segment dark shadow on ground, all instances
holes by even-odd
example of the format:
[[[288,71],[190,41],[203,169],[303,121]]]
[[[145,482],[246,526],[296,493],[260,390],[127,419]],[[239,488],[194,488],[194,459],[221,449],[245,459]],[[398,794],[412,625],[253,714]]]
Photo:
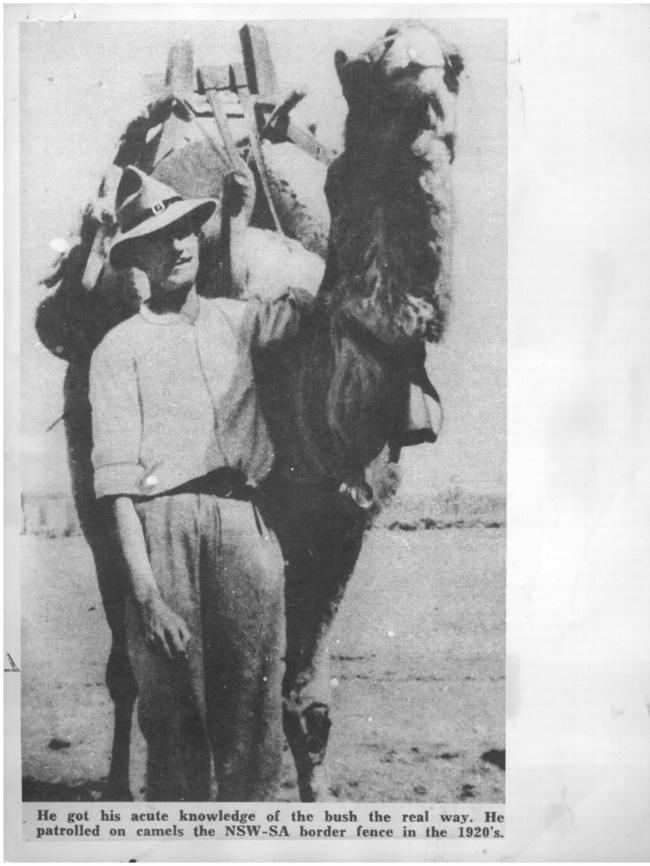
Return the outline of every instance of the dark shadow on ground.
[[[100,800],[106,782],[104,778],[94,781],[83,782],[76,784],[55,783],[38,780],[28,777],[24,777],[22,783],[23,802],[96,802]]]
[[[492,749],[485,752],[481,755],[481,759],[505,771],[505,762],[506,758],[505,754],[505,750]]]

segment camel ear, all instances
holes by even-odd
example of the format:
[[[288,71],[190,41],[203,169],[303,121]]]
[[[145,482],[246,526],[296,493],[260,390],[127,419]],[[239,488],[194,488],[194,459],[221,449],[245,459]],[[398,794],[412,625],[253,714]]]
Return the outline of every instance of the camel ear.
[[[346,65],[348,61],[348,57],[346,53],[341,50],[337,50],[334,55],[334,59],[335,67],[340,80],[341,79],[342,69]]]
[[[464,63],[462,57],[455,50],[445,54],[445,69],[443,79],[449,91],[453,93],[457,93],[459,88],[459,77],[464,68]]]

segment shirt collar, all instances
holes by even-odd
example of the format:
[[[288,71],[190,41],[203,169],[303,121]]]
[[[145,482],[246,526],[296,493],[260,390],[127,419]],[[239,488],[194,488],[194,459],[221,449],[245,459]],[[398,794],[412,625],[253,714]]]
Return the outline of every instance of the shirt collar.
[[[200,314],[203,304],[203,299],[198,295],[198,304],[196,308],[196,313],[192,319],[188,319],[177,313],[165,313],[159,314],[152,312],[144,301],[140,303],[139,313],[143,319],[150,323],[160,325],[188,324],[194,325]]]

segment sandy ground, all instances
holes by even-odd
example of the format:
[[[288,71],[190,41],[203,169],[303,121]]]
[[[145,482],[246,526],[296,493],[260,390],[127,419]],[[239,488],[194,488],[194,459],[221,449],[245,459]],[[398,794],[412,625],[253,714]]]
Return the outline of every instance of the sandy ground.
[[[332,640],[333,722],[329,759],[333,801],[503,802],[504,797],[505,725],[505,529],[473,529],[405,531],[371,530],[335,626]],[[48,539],[25,536],[22,540],[23,685],[22,730],[24,797],[31,800],[99,800],[108,767],[113,708],[102,679],[110,643],[88,549],[81,538]],[[137,800],[144,795],[144,744],[135,726],[131,784]],[[281,800],[298,800],[291,757],[286,752]]]

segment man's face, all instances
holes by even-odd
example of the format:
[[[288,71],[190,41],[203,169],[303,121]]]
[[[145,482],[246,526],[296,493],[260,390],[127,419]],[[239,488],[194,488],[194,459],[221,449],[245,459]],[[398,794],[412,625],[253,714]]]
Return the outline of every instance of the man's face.
[[[178,221],[165,228],[143,238],[139,241],[134,263],[147,273],[152,293],[162,293],[167,294],[191,287],[195,282],[199,265],[199,244],[196,224],[189,217]]]

